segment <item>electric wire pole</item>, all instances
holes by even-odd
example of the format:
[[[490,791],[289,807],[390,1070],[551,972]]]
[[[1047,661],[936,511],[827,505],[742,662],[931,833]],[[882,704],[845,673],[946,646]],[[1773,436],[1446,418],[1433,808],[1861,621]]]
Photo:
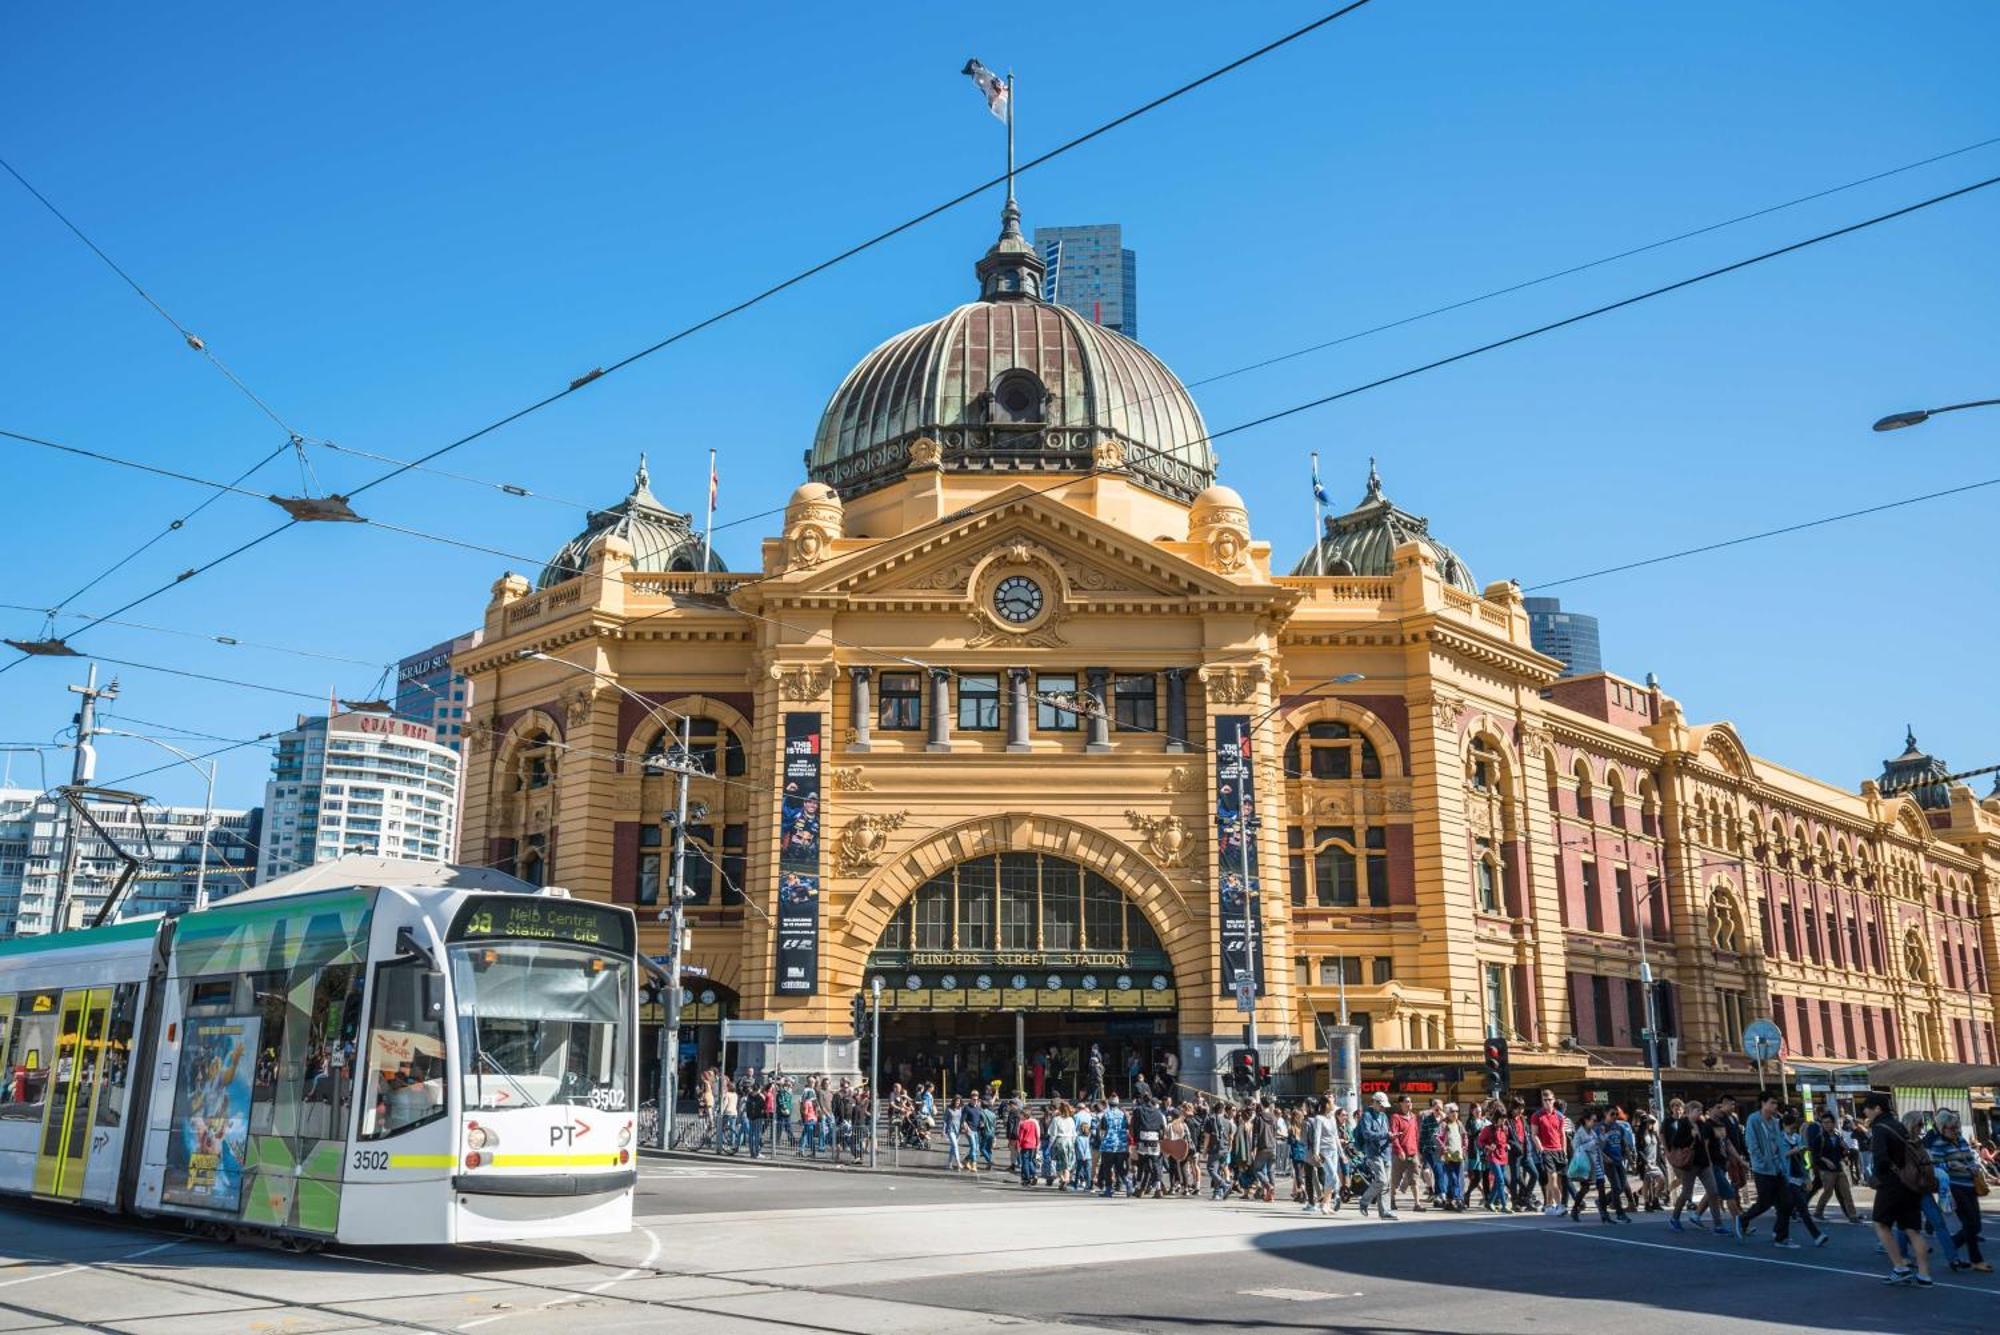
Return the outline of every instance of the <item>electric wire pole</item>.
[[[116,679],[102,689],[97,686],[97,664],[89,665],[86,685],[70,684],[66,689],[83,697],[75,719],[76,737],[73,747],[73,768],[64,826],[63,852],[50,931],[67,931],[69,907],[80,850],[76,804],[83,800],[81,790],[87,788],[94,776],[95,754],[90,741],[96,732],[96,704],[99,699],[115,699],[119,693]]]

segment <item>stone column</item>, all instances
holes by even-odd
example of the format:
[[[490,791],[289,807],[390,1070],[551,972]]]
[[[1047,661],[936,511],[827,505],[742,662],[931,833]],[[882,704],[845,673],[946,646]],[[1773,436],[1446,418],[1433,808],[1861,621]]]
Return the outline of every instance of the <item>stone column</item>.
[[[1166,670],[1166,736],[1165,751],[1169,753],[1184,753],[1187,749],[1186,733],[1187,727],[1187,704],[1186,681],[1188,669],[1175,668]]]
[[[847,748],[850,752],[869,752],[871,748],[872,706],[871,696],[872,668],[850,667],[851,682],[850,711],[854,736]]]
[[[951,750],[951,671],[943,668],[931,668],[930,673],[930,711],[927,751],[942,752]]]
[[[1033,707],[1028,687],[1029,673],[1026,668],[1012,668],[1008,670],[1009,688],[1009,714],[1007,751],[1021,753],[1030,751],[1030,727]]]
[[[1087,717],[1087,753],[1105,753],[1111,750],[1109,734],[1111,701],[1108,668],[1092,668],[1087,670],[1088,689],[1094,705],[1093,711]]]

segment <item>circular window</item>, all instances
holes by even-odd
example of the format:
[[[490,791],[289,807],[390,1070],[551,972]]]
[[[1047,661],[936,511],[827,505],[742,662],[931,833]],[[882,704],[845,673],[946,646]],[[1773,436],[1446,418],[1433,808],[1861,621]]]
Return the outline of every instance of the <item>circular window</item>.
[[[1003,421],[1030,422],[1042,420],[1045,395],[1044,387],[1035,376],[1026,371],[1016,370],[1003,375],[995,385],[992,392],[995,419]]]

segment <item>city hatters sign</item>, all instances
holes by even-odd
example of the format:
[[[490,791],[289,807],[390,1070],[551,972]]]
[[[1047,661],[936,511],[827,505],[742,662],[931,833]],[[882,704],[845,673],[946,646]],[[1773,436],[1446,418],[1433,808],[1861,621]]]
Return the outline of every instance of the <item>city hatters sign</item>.
[[[1247,978],[1260,996],[1264,989],[1261,907],[1256,837],[1257,815],[1250,723],[1247,715],[1219,715],[1214,718],[1214,761],[1216,786],[1217,876],[1221,945],[1220,994],[1236,993],[1239,978]]]
[[[809,996],[817,992],[821,883],[821,715],[816,712],[795,712],[784,715],[783,789],[781,810],[777,928],[776,990],[780,995]]]

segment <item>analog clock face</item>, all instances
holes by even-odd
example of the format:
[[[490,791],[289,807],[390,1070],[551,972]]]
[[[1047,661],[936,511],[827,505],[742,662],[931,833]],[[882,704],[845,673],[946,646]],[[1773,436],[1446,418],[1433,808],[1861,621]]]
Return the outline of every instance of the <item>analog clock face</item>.
[[[1000,581],[994,591],[993,602],[996,613],[1007,622],[1018,625],[1026,624],[1038,616],[1043,606],[1043,592],[1035,581],[1025,576],[1011,575]]]

